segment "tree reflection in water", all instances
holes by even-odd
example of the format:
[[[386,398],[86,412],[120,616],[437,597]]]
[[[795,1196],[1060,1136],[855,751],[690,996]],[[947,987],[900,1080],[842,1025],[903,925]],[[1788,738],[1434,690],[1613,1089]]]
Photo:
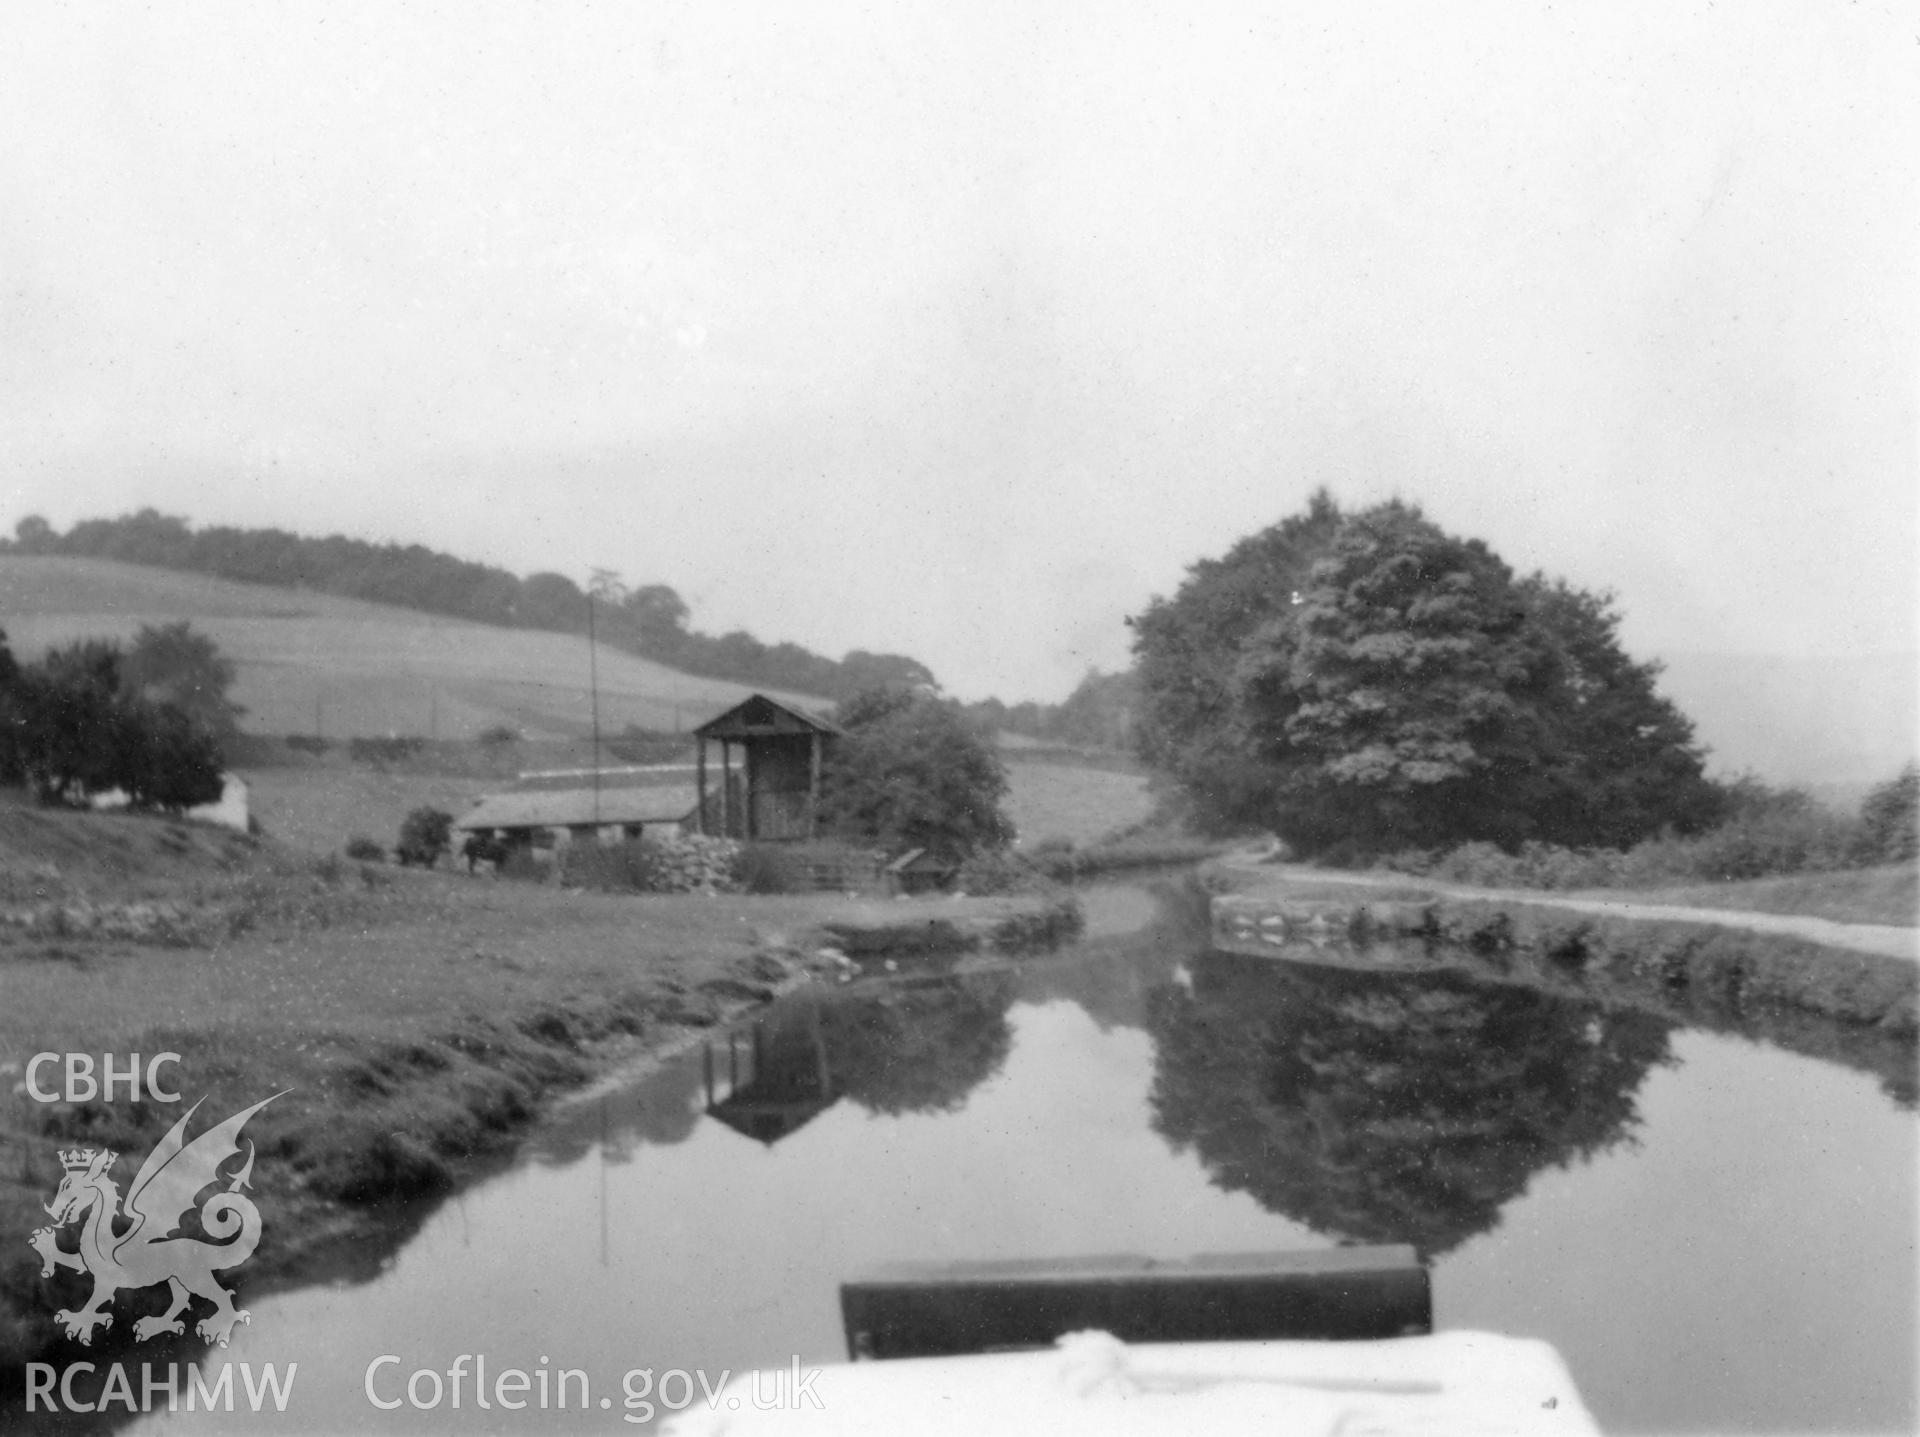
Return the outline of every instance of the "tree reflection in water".
[[[958,1111],[975,1088],[999,1071],[1011,1050],[1012,1032],[1007,1016],[1016,992],[1013,976],[1006,971],[891,986],[876,994],[855,999],[830,999],[821,1006],[821,1032],[836,1091],[873,1112],[889,1115]]]
[[[1007,1016],[1017,990],[1011,973],[997,972],[887,985],[855,994],[804,995],[789,999],[755,1020],[742,1043],[739,1031],[707,1053],[708,1115],[769,1146],[786,1138],[843,1097],[886,1116],[957,1111],[976,1087],[1001,1069],[1013,1040]]]
[[[1275,959],[1210,953],[1195,964],[1191,985],[1167,985],[1154,992],[1148,1016],[1157,1051],[1152,1097],[1155,1128],[1179,1150],[1194,1149],[1222,1189],[1246,1191],[1264,1206],[1329,1235],[1361,1241],[1411,1243],[1429,1258],[1497,1225],[1502,1206],[1523,1191],[1535,1172],[1595,1155],[1628,1138],[1638,1120],[1634,1094],[1650,1069],[1668,1059],[1670,1025],[1648,1014],[1566,999],[1523,987],[1477,983],[1457,972],[1380,974]]]

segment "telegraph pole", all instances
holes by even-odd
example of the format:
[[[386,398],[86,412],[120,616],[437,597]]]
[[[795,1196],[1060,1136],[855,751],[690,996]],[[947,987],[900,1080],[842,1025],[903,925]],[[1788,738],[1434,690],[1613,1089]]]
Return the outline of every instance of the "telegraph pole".
[[[589,632],[590,686],[590,705],[592,736],[592,770],[593,814],[597,842],[600,817],[600,735],[597,698],[597,663],[594,598],[590,589],[587,596]]]

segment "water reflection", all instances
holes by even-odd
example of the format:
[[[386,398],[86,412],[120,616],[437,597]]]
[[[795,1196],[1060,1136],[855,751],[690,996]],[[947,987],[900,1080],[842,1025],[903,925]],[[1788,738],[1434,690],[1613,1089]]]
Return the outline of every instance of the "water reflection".
[[[885,985],[862,994],[803,995],[777,1007],[746,1029],[707,1046],[703,1058],[706,1115],[768,1146],[791,1135],[843,1097],[873,1113],[891,1116],[953,1112],[1004,1064],[1013,1039],[1007,1016],[1017,990],[1011,971]]]
[[[1409,1242],[1430,1258],[1496,1226],[1503,1206],[1524,1192],[1535,1173],[1597,1155],[1627,1139],[1637,1121],[1635,1094],[1651,1068],[1668,1060],[1670,1026],[1654,1016],[1514,986],[1479,983],[1459,972],[1392,973],[1215,953],[1192,962],[1185,982],[1166,983],[1153,994],[1148,1017],[1157,1055],[1151,1096],[1154,1127],[1179,1151],[1193,1149],[1220,1188],[1247,1192],[1267,1208],[1332,1236],[1365,1242]]]

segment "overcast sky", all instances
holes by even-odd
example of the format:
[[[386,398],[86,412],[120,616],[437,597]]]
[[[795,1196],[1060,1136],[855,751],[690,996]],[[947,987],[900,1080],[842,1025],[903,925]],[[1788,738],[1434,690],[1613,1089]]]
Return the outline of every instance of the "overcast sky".
[[[0,37],[0,527],[37,512],[59,525],[149,504],[193,519],[422,543],[524,572],[605,567],[681,589],[702,629],[914,653],[960,695],[1059,698],[1087,666],[1126,662],[1124,615],[1324,484],[1349,505],[1398,494],[1527,568],[1618,591],[1633,651],[1876,654],[1915,649],[1918,17],[1884,3],[1344,4],[725,3],[272,6],[237,4],[13,7]]]

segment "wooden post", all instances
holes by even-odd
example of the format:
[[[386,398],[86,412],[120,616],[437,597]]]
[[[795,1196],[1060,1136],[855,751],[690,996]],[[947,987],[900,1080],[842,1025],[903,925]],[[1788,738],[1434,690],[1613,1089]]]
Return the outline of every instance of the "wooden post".
[[[700,736],[697,740],[696,773],[697,803],[696,814],[696,830],[704,837],[708,832],[706,809],[706,739]]]
[[[819,799],[823,752],[823,737],[816,729],[810,736],[810,764],[807,821],[807,836],[810,841],[817,836],[817,810]]]
[[[725,738],[720,739],[722,751],[721,769],[722,785],[722,835],[731,838],[735,836],[732,806],[731,743]]]

